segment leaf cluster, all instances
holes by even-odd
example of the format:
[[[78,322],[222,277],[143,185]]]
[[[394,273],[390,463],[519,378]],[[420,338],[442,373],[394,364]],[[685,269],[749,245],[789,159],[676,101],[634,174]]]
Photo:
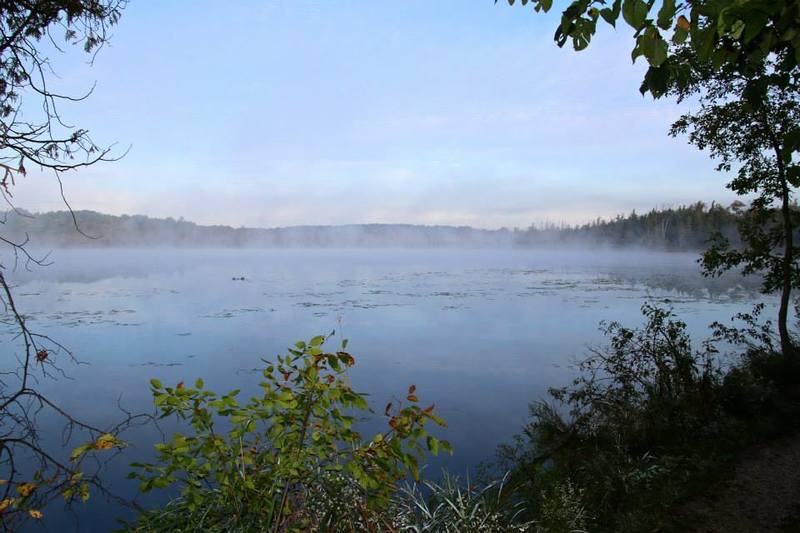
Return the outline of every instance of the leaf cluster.
[[[692,76],[687,86],[673,91],[679,100],[697,96],[700,106],[698,110],[683,115],[671,126],[671,136],[687,135],[689,142],[702,150],[707,150],[712,158],[718,161],[717,171],[736,172],[727,187],[738,195],[752,197],[751,205],[739,213],[738,222],[739,235],[743,246],[733,247],[726,238],[718,234],[713,237],[710,248],[702,255],[701,263],[706,274],[716,276],[732,268],[741,267],[744,274],[763,274],[763,292],[771,293],[782,289],[784,274],[788,267],[794,287],[800,282],[800,267],[792,245],[790,260],[786,261],[786,225],[792,231],[800,221],[800,215],[794,205],[788,205],[785,213],[781,212],[781,204],[792,201],[793,189],[800,185],[800,167],[793,156],[796,140],[800,134],[800,85],[795,83],[780,88],[766,81],[778,75],[778,67],[774,61],[765,61],[755,76],[747,78],[728,66],[716,70],[700,61],[691,49],[685,48],[679,52],[692,67]],[[765,87],[757,102],[746,96],[754,82]]]
[[[575,50],[584,50],[590,43],[600,19],[614,28],[621,19],[634,31],[633,61],[643,56],[649,65],[640,89],[642,93],[649,93],[656,97],[664,96],[673,86],[684,86],[692,70],[675,51],[675,46],[688,45],[701,61],[719,68],[724,65],[734,69],[746,76],[759,69],[765,60],[774,60],[781,75],[777,82],[786,83],[797,76],[797,66],[800,59],[800,5],[794,0],[643,0],[572,0],[565,7],[554,38],[559,47],[571,41]],[[530,4],[537,11],[549,12],[553,5],[553,0],[519,0],[523,6]],[[516,0],[508,0],[509,5],[514,5]]]
[[[445,425],[432,406],[421,408],[413,384],[402,402],[385,406],[386,430],[365,440],[357,429],[358,414],[370,411],[364,394],[352,390],[346,371],[356,363],[343,342],[339,351],[324,351],[325,336],[316,336],[308,342],[299,342],[274,362],[265,361],[259,395],[241,401],[238,389],[222,395],[206,390],[201,379],[190,388],[181,383],[171,388],[154,379],[151,383],[155,404],[163,417],[174,416],[191,427],[189,434],[175,433],[170,441],[156,445],[157,461],[152,464],[135,464],[131,477],[139,479],[142,492],[174,486],[180,490],[180,499],[172,504],[166,513],[187,527],[213,529],[304,530],[316,528],[331,521],[331,516],[320,516],[321,505],[311,505],[338,484],[337,480],[358,488],[358,499],[339,502],[347,511],[369,516],[387,507],[399,481],[410,475],[419,479],[419,460],[429,453],[451,451],[449,443],[429,434],[425,424]],[[147,530],[166,516],[162,510],[142,515],[136,529]]]

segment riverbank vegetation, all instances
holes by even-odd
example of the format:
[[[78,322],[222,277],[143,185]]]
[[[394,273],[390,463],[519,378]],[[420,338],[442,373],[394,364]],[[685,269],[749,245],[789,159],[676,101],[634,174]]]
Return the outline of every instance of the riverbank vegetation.
[[[604,326],[609,345],[594,351],[578,365],[578,375],[570,386],[551,389],[549,400],[531,404],[531,421],[513,444],[501,448],[501,464],[511,472],[512,486],[528,505],[534,517],[547,504],[544,498],[553,491],[571,489],[568,509],[579,510],[589,531],[647,531],[667,526],[676,505],[691,495],[725,463],[750,444],[797,431],[800,420],[800,367],[794,354],[785,355],[775,348],[776,339],[769,323],[759,323],[760,308],[736,317],[739,325],[712,324],[711,337],[697,346],[691,342],[684,323],[669,310],[647,306],[642,309],[647,320],[641,329],[631,329],[615,322]]]
[[[479,482],[466,483],[444,471],[441,481],[418,484],[419,469],[429,455],[450,450],[448,443],[427,432],[426,423],[445,426],[432,407],[420,408],[416,389],[411,386],[402,402],[370,415],[386,418],[386,430],[366,440],[357,430],[360,414],[368,414],[365,396],[351,390],[345,371],[356,361],[347,351],[323,352],[323,336],[291,348],[289,355],[265,366],[262,395],[240,404],[237,391],[221,396],[203,389],[203,382],[166,387],[155,379],[152,384],[154,400],[163,416],[177,416],[189,429],[157,447],[157,462],[137,465],[131,476],[140,480],[142,491],[177,487],[181,494],[161,509],[145,511],[126,528],[130,531],[425,531],[466,532],[523,531],[543,532],[668,530],[675,508],[703,488],[712,477],[745,447],[800,430],[800,365],[795,354],[783,355],[769,321],[762,321],[760,306],[750,314],[738,314],[732,324],[714,323],[709,338],[696,346],[687,335],[686,326],[671,310],[645,305],[643,327],[633,329],[615,322],[603,326],[608,342],[579,363],[573,383],[549,390],[549,398],[531,404],[531,421],[514,440],[501,448]]]

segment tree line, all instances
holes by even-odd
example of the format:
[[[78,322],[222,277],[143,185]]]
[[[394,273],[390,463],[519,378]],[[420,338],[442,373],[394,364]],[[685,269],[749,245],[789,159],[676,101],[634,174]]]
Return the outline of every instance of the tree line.
[[[740,243],[738,224],[745,215],[744,203],[736,202],[727,207],[717,203],[696,202],[690,205],[655,209],[641,215],[635,211],[609,219],[598,218],[582,225],[534,224],[527,228],[486,230],[463,226],[396,224],[355,224],[335,226],[299,226],[272,228],[251,228],[222,225],[202,225],[182,219],[156,218],[140,215],[111,215],[90,211],[60,211],[35,214],[19,211],[8,212],[5,219],[5,232],[15,239],[32,239],[37,245],[55,247],[351,247],[514,247],[581,246],[638,247],[658,250],[681,251],[697,251],[705,249],[713,236],[720,236],[736,246]],[[73,214],[81,231],[74,231]]]
[[[709,206],[701,201],[690,205],[650,210],[642,215],[633,210],[628,216],[618,215],[611,219],[598,218],[584,225],[533,225],[515,239],[519,245],[599,245],[617,247],[629,246],[664,250],[695,251],[705,249],[713,235],[720,235],[734,243],[740,243],[737,225],[742,216],[743,203],[737,202],[728,207],[712,202]]]

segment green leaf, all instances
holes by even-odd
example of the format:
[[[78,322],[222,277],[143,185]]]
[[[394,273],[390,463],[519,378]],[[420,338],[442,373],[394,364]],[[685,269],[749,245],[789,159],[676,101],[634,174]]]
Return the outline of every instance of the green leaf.
[[[700,59],[704,61],[709,60],[712,53],[717,35],[713,27],[693,30],[691,42],[692,46],[696,51]]]
[[[769,22],[769,19],[767,15],[756,10],[751,10],[748,14],[746,25],[743,36],[744,43],[748,43],[761,33]]]
[[[745,23],[741,20],[737,20],[731,27],[730,31],[730,35],[733,39],[738,40],[742,35],[745,27]]]
[[[416,458],[410,455],[406,455],[406,463],[410,470],[415,481],[419,482],[419,469],[418,464]]]
[[[792,186],[796,187],[800,186],[800,169],[797,165],[793,165],[788,167],[786,171],[787,179]]]
[[[425,416],[432,420],[435,423],[440,426],[446,427],[447,423],[440,417],[432,413],[426,413]]]
[[[649,10],[648,4],[641,0],[624,0],[622,6],[622,12],[624,20],[632,27],[637,30],[643,29]]]
[[[154,378],[150,380],[150,382],[151,386],[155,389],[163,389],[163,385],[162,382],[157,379]]]
[[[658,14],[657,23],[659,27],[665,30],[670,29],[674,17],[676,13],[676,9],[675,0],[664,0]]]
[[[203,379],[199,378],[198,378],[195,383],[195,388],[199,389],[203,389],[204,385],[204,383]]]
[[[88,444],[77,447],[73,449],[70,455],[70,461],[74,462],[78,460],[83,454],[92,448],[92,444]]]
[[[428,436],[427,439],[427,446],[429,451],[434,455],[438,455],[439,447],[439,440],[432,436]]]
[[[782,152],[782,156],[785,163],[790,163],[792,160],[793,153],[800,151],[800,127],[796,127],[788,131],[784,136],[784,144]]]
[[[317,346],[321,345],[324,341],[325,337],[321,335],[320,335],[313,337],[310,342],[310,346],[314,347]]]
[[[605,8],[600,11],[600,15],[603,19],[606,22],[613,27],[615,27],[616,20],[613,15],[613,11],[609,8]]]
[[[453,454],[453,449],[449,441],[443,440],[439,441],[440,447],[445,451],[451,455]]]
[[[688,30],[682,27],[676,27],[672,37],[672,42],[676,44],[681,44],[685,42],[689,34]]]
[[[668,43],[662,38],[660,37],[655,40],[652,52],[650,57],[648,58],[651,66],[657,67],[663,64],[667,57],[668,51]]]

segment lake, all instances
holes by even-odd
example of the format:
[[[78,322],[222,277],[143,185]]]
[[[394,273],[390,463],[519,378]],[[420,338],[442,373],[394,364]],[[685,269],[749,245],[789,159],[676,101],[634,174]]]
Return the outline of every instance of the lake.
[[[336,337],[349,339],[349,349],[358,362],[351,372],[354,389],[367,392],[376,411],[415,384],[422,404],[434,403],[450,426],[437,434],[452,442],[456,454],[430,462],[424,475],[436,477],[443,465],[461,475],[492,458],[497,445],[508,440],[526,423],[528,402],[543,398],[548,387],[565,384],[571,375],[570,363],[584,355],[588,346],[603,342],[597,326],[601,320],[617,320],[631,326],[641,324],[640,306],[648,300],[671,305],[698,339],[705,336],[709,322],[726,319],[762,300],[754,285],[733,274],[718,281],[700,276],[695,254],[592,250],[586,251],[410,249],[302,250],[56,250],[50,267],[7,274],[14,283],[18,307],[29,317],[29,325],[71,348],[83,365],[61,364],[71,379],[42,382],[41,386],[66,409],[99,426],[120,418],[118,403],[134,412],[152,410],[148,379],[155,377],[168,384],[204,378],[207,388],[219,391],[242,387],[244,395],[256,388],[262,357],[273,358],[296,341],[336,330]],[[152,427],[133,429],[127,436],[130,446],[108,466],[107,475],[117,493],[135,495],[136,483],[123,479],[129,462],[148,458],[159,433]],[[61,521],[58,530],[107,531],[125,511],[99,498],[66,514],[53,509]],[[10,328],[6,326],[5,351],[11,351]],[[766,299],[770,317],[777,301]],[[377,421],[365,421],[365,429],[376,427]]]

